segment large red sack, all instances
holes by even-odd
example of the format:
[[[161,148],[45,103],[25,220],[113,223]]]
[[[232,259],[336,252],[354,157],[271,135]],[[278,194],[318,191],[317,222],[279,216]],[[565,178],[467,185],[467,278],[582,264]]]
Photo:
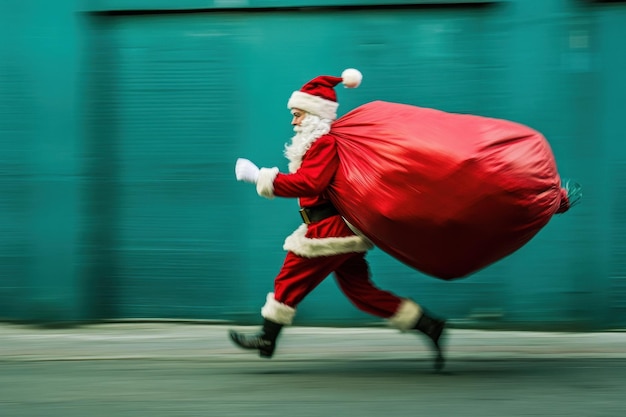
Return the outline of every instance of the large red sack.
[[[549,144],[541,134],[526,126],[509,121],[472,115],[457,114],[403,104],[375,101],[359,107],[335,121],[331,132],[336,138],[341,163],[329,196],[342,215],[382,250],[410,266],[428,275],[447,280],[464,277],[497,261],[519,249],[543,228],[555,213],[569,209],[566,190],[562,189],[554,157]]]

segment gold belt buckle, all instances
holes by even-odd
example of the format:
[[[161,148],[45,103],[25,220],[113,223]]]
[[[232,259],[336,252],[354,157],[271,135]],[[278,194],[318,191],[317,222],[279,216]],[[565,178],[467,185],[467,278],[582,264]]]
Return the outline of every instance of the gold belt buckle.
[[[303,208],[299,210],[299,212],[302,218],[304,223],[308,225],[311,223],[310,219],[307,213],[305,208]]]

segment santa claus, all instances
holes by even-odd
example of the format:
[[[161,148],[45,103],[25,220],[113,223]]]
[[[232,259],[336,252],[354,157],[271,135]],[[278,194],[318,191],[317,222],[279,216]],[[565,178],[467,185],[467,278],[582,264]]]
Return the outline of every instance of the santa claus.
[[[274,280],[274,290],[269,293],[260,313],[264,320],[261,331],[250,336],[231,330],[230,337],[235,344],[243,348],[258,351],[261,357],[271,358],[276,348],[277,339],[283,326],[292,324],[298,305],[310,293],[327,277],[333,274],[340,289],[356,307],[365,312],[387,320],[390,325],[402,331],[424,333],[431,342],[436,354],[435,368],[442,369],[444,362],[440,341],[446,322],[432,316],[414,301],[377,288],[372,282],[365,253],[374,246],[371,241],[353,228],[339,212],[331,200],[330,192],[333,188],[336,175],[341,163],[336,138],[332,133],[333,124],[337,117],[338,102],[334,87],[340,84],[350,88],[359,87],[363,76],[357,69],[346,69],[341,76],[320,76],[313,79],[292,94],[288,101],[295,133],[291,141],[285,148],[284,153],[289,162],[288,172],[284,173],[277,168],[259,168],[248,159],[237,159],[235,170],[237,180],[254,184],[259,195],[266,198],[282,197],[298,199],[303,224],[284,241],[284,248],[287,252],[282,268]]]

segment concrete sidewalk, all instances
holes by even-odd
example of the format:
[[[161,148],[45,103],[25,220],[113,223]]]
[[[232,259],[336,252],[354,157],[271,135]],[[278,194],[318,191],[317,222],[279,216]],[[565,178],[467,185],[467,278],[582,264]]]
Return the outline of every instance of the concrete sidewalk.
[[[49,329],[0,323],[0,361],[104,360],[111,359],[137,359],[223,361],[260,361],[256,353],[238,349],[228,340],[227,331],[231,328],[255,333],[259,327],[208,324],[166,323],[122,323],[90,325],[63,329]],[[626,332],[576,333],[492,331],[449,329],[446,335],[447,360],[484,360],[508,358],[626,358]],[[425,338],[386,328],[287,327],[282,333],[274,361],[314,360],[318,359],[343,361],[358,360],[407,359],[407,358],[430,359],[432,354]]]

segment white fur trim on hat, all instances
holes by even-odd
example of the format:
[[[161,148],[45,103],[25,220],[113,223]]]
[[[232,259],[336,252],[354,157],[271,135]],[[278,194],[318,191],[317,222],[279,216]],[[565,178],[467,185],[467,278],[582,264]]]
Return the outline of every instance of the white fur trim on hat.
[[[274,188],[273,183],[279,171],[275,166],[274,168],[261,168],[257,179],[256,188],[258,195],[270,199],[274,199]]]
[[[388,319],[390,325],[402,331],[406,331],[412,329],[417,323],[423,312],[421,307],[413,301],[409,299],[403,299],[395,314]]]
[[[262,317],[278,324],[287,325],[291,325],[295,316],[296,309],[285,304],[275,300],[273,291],[267,294],[265,305],[262,307],[261,312]]]
[[[306,238],[307,224],[302,224],[284,241],[283,249],[294,253],[299,256],[307,258],[311,258],[349,253],[367,252],[375,246],[367,239],[357,235],[342,237],[316,238]]]
[[[294,91],[289,99],[287,107],[291,109],[297,108],[316,115],[324,119],[336,120],[337,116],[338,103],[333,101],[299,91]]]

